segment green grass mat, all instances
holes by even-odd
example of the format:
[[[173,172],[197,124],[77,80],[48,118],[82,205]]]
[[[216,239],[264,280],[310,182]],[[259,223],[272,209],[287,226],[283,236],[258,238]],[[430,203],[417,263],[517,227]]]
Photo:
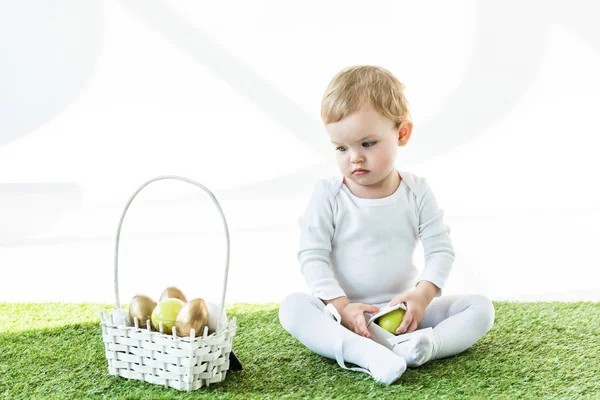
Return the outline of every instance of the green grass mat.
[[[454,357],[429,363],[419,369],[409,369],[395,385],[381,386],[365,374],[343,370],[333,361],[311,353],[283,330],[278,321],[277,304],[259,305],[238,304],[228,307],[228,317],[237,316],[239,327],[234,342],[234,350],[245,366],[242,372],[229,372],[225,381],[190,393],[108,375],[99,322],[99,311],[112,309],[109,305],[85,304],[0,304],[0,398],[118,398],[169,399],[173,398],[248,399],[297,398],[389,399],[528,398],[600,398],[600,303],[530,303],[496,302],[496,322],[494,328],[468,351]]]

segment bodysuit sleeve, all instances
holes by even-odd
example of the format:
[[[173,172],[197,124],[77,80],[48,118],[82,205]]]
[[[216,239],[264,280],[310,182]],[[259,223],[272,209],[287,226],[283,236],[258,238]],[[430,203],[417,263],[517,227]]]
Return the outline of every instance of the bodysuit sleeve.
[[[313,295],[324,300],[329,300],[346,295],[336,280],[331,262],[330,255],[332,248],[332,240],[334,233],[334,208],[335,204],[334,196],[324,180],[318,182],[312,194],[307,208],[304,213],[299,219],[300,231],[300,243],[297,255],[300,262],[301,270],[309,288]]]
[[[452,243],[450,237],[450,229],[443,221],[444,211],[440,209],[433,193],[425,180],[422,181],[422,195],[418,203],[419,225],[419,237],[421,241],[424,253],[425,262],[423,271],[418,281],[425,280],[430,281],[441,289],[443,288],[448,277],[454,261],[455,255]],[[441,290],[437,295],[441,296]]]

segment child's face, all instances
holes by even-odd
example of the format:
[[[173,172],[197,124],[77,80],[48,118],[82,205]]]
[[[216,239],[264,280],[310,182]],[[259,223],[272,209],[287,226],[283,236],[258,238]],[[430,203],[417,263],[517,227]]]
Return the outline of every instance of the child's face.
[[[382,116],[369,106],[363,108],[335,123],[327,124],[326,129],[334,146],[339,169],[346,178],[346,183],[354,193],[380,189],[391,179],[398,179],[393,176],[398,146],[406,144],[410,135],[412,124],[408,121],[396,127],[394,121]]]

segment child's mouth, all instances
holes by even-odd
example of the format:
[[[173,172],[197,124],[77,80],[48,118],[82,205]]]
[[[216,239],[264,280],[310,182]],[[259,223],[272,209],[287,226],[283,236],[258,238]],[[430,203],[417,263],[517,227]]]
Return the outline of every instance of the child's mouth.
[[[361,169],[357,169],[353,171],[353,175],[364,175],[368,173],[369,171]]]

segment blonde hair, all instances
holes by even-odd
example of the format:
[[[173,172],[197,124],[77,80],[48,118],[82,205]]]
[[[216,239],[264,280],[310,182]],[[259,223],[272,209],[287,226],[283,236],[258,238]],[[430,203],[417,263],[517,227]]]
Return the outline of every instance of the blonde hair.
[[[337,122],[366,105],[371,105],[379,114],[392,120],[399,126],[401,122],[411,119],[408,103],[404,95],[404,85],[389,71],[381,67],[366,65],[362,66],[354,66],[345,68],[334,76],[328,86],[323,96],[321,107],[321,118],[325,124]]]

